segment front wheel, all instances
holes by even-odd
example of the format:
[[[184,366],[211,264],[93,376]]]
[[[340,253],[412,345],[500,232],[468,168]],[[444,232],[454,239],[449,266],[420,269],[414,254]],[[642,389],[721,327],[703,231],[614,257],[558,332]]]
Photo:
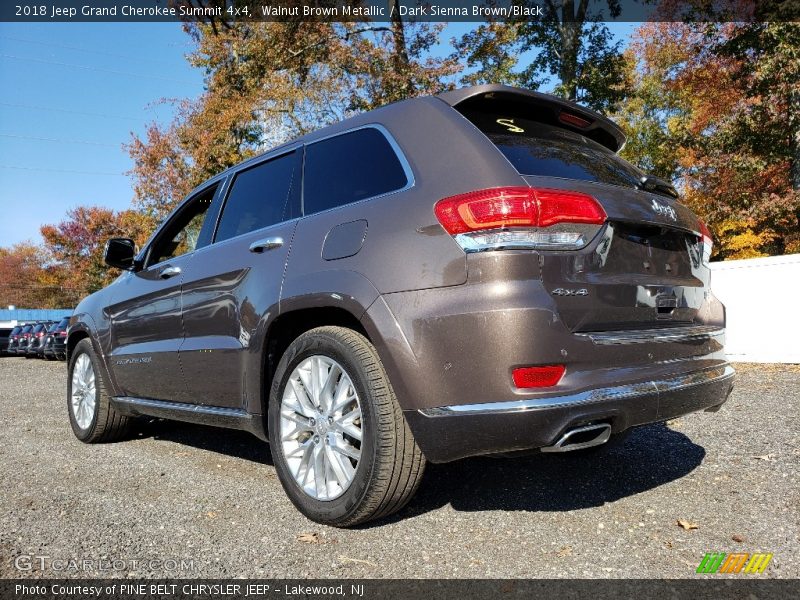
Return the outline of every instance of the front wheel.
[[[70,422],[75,436],[84,443],[95,443],[116,441],[126,436],[131,418],[119,414],[111,405],[109,388],[99,367],[99,362],[89,339],[82,339],[76,346],[70,358],[67,385],[67,403]]]
[[[302,513],[314,521],[338,527],[351,526],[395,513],[408,503],[421,481],[425,460],[408,427],[381,362],[369,341],[357,332],[341,327],[321,327],[302,334],[289,347],[280,360],[270,391],[268,425],[272,456],[278,476],[289,498]]]

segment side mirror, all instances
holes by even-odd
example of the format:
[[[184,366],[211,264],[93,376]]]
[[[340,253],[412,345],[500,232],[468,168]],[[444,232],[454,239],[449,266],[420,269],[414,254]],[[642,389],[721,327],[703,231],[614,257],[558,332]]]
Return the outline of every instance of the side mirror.
[[[134,241],[128,238],[111,238],[106,243],[104,253],[104,262],[110,266],[125,270],[132,270],[135,266],[134,258],[136,254],[136,249]]]

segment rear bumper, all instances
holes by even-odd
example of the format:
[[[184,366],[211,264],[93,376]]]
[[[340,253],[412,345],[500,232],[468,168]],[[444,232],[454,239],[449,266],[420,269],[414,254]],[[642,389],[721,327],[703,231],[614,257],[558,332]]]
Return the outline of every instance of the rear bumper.
[[[726,363],[666,377],[591,389],[566,395],[472,404],[461,404],[405,411],[405,415],[420,447],[430,462],[446,462],[470,456],[537,448],[551,445],[568,429],[592,422],[609,422],[614,434],[635,426],[665,420],[700,410],[717,408],[726,401],[733,387],[734,369]]]

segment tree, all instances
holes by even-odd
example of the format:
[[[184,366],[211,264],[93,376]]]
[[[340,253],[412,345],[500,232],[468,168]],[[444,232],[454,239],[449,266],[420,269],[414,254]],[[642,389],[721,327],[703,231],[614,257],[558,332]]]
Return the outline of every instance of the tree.
[[[45,251],[51,257],[51,261],[61,268],[61,282],[64,287],[75,291],[81,298],[109,284],[119,275],[119,271],[108,267],[103,261],[103,252],[106,241],[112,237],[131,237],[139,246],[145,242],[155,224],[146,214],[130,210],[118,212],[100,207],[78,207],[69,211],[66,218],[56,225],[46,225],[41,228]]]
[[[442,26],[425,23],[406,23],[396,16],[388,26],[365,23],[328,23],[298,20],[275,22],[192,23],[184,26],[196,45],[189,62],[206,72],[206,90],[198,100],[179,103],[176,120],[166,128],[151,124],[143,139],[133,135],[128,150],[134,162],[133,174],[137,207],[160,219],[195,185],[248,157],[291,138],[361,111],[415,95],[439,92],[448,85],[446,79],[460,68],[455,60],[431,58],[430,50],[437,42]]]
[[[466,58],[467,67],[478,68],[463,78],[464,83],[504,83],[536,90],[557,78],[553,90],[556,94],[604,112],[617,104],[624,96],[625,63],[619,41],[614,42],[608,27],[600,20],[604,14],[590,11],[591,0],[545,0],[544,16],[540,19],[487,23],[464,35],[456,44],[457,52]],[[611,17],[620,15],[619,0],[608,0],[605,4]],[[520,65],[519,55],[533,50],[537,54],[528,65]]]
[[[76,296],[73,290],[66,288],[61,281],[63,270],[51,263],[42,248],[29,242],[24,242],[8,248],[0,248],[0,306],[15,305],[21,308],[61,308],[71,306]]]
[[[633,141],[625,150],[627,158],[680,182],[685,202],[707,221],[718,241],[715,252],[717,258],[741,258],[800,251],[800,194],[795,181],[798,135],[797,83],[800,79],[800,23],[648,23],[640,28],[629,51],[637,90],[626,102],[617,116]]]

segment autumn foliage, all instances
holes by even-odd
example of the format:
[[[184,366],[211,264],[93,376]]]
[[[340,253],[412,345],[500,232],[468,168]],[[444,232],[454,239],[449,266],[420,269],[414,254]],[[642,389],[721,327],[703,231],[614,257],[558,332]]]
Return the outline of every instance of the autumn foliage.
[[[125,147],[133,160],[131,175],[134,197],[130,209],[116,212],[98,206],[72,208],[60,223],[41,227],[42,243],[0,248],[0,304],[36,307],[68,306],[112,281],[118,273],[104,265],[101,252],[108,237],[125,236],[142,245],[159,222],[199,183],[240,161],[294,137],[359,112],[417,95],[433,94],[462,83],[498,82],[548,89],[608,113],[625,129],[629,139],[623,155],[650,173],[674,181],[684,201],[708,223],[715,237],[715,259],[742,258],[800,251],[800,23],[682,23],[668,12],[685,9],[685,2],[662,0],[666,21],[642,24],[624,52],[603,22],[585,11],[586,0],[574,3],[575,15],[552,10],[542,22],[478,24],[456,41],[452,55],[432,52],[441,39],[442,24],[404,22],[397,17],[388,23],[257,22],[189,24],[184,27],[195,45],[187,60],[205,73],[205,91],[197,98],[178,101],[175,120],[166,124],[150,123],[141,135],[133,134]],[[613,12],[617,2],[598,3]]]
[[[683,201],[706,220],[716,237],[715,258],[745,258],[800,251],[800,24],[690,24],[668,22],[644,24],[637,32],[627,54],[632,67],[632,92],[616,114],[629,136],[625,157],[660,176],[678,181]]]

